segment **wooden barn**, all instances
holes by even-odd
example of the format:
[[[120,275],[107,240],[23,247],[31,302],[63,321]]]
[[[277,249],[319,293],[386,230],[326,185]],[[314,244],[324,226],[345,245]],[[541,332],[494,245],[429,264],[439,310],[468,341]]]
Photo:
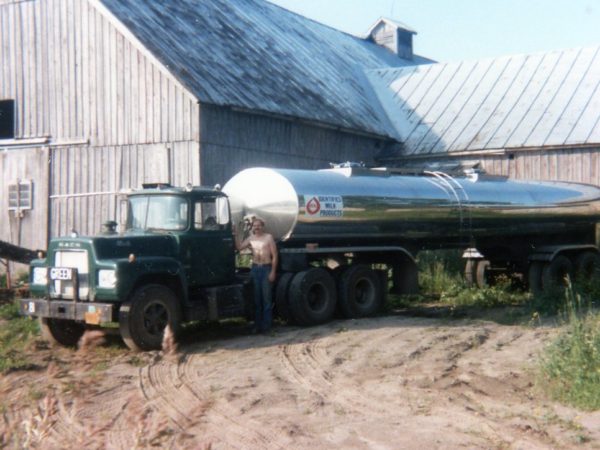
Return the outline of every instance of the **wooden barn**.
[[[370,34],[362,39],[324,26],[262,0],[0,0],[0,172],[4,181],[0,196],[3,217],[0,239],[29,248],[45,248],[50,237],[69,233],[72,228],[85,235],[98,232],[103,221],[119,217],[118,193],[123,189],[140,187],[143,182],[169,182],[175,185],[224,183],[234,172],[249,166],[320,168],[346,160],[372,162],[378,153],[398,144],[393,126],[374,95],[365,71],[431,62],[412,53],[412,31],[396,23],[375,24]]]
[[[433,167],[478,166],[489,173],[522,179],[562,180],[600,185],[600,47],[594,47],[451,63],[440,63],[408,68],[373,70],[368,73],[373,86],[396,131],[396,138],[404,144],[401,150],[390,152],[381,158],[381,163],[412,167]]]

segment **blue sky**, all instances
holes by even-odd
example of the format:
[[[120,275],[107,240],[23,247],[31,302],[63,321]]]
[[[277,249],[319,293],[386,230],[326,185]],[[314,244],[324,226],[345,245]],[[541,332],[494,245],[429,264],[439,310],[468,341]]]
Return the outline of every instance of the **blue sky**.
[[[404,23],[419,33],[414,38],[415,53],[441,61],[453,61],[513,54],[542,52],[551,50],[600,45],[600,0],[269,0],[274,3],[330,26],[361,37],[380,16],[393,18]]]

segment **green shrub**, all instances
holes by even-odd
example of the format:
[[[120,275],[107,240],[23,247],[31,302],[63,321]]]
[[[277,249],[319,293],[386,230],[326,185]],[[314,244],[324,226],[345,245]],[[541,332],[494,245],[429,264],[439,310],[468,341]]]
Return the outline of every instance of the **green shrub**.
[[[566,330],[547,348],[541,362],[539,379],[539,383],[552,398],[585,410],[595,410],[600,409],[600,316],[591,309],[590,304],[583,301],[581,295],[576,293],[570,285],[566,290],[565,299],[565,317],[567,324]]]
[[[11,303],[0,306],[0,373],[10,369],[26,366],[28,364],[23,351],[30,342],[32,338],[38,334],[39,330],[37,322],[25,317],[19,316],[19,308],[17,303]]]
[[[453,250],[438,251],[426,251],[420,252],[417,259],[419,274],[419,281],[421,293],[427,295],[432,295],[441,296],[455,293],[466,287],[463,277],[464,265],[464,261],[461,257],[461,252]]]

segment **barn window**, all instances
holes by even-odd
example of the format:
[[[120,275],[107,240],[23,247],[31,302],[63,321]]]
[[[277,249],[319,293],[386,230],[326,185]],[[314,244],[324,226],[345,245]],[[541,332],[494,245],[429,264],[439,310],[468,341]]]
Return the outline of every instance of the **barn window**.
[[[15,110],[14,100],[0,100],[0,139],[14,139],[14,108]]]
[[[8,189],[9,210],[17,211],[28,210],[32,209],[32,180],[20,180],[15,183],[9,184]]]

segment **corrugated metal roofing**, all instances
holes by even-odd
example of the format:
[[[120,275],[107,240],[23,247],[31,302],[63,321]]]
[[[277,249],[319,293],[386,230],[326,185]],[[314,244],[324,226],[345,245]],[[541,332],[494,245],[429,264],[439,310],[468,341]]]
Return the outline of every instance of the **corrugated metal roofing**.
[[[466,62],[432,64],[423,66],[369,71],[368,75],[389,117],[405,145],[406,154],[430,154],[450,152],[549,146],[569,146],[600,143],[600,47],[548,52],[543,54],[520,55]]]
[[[374,95],[364,73],[366,69],[393,67],[428,62],[425,58],[416,57],[414,62],[403,60],[375,44],[328,27],[261,0],[184,0],[170,1],[148,0],[100,0],[201,102],[225,105],[307,119],[345,128],[387,136],[394,136],[394,131]]]

